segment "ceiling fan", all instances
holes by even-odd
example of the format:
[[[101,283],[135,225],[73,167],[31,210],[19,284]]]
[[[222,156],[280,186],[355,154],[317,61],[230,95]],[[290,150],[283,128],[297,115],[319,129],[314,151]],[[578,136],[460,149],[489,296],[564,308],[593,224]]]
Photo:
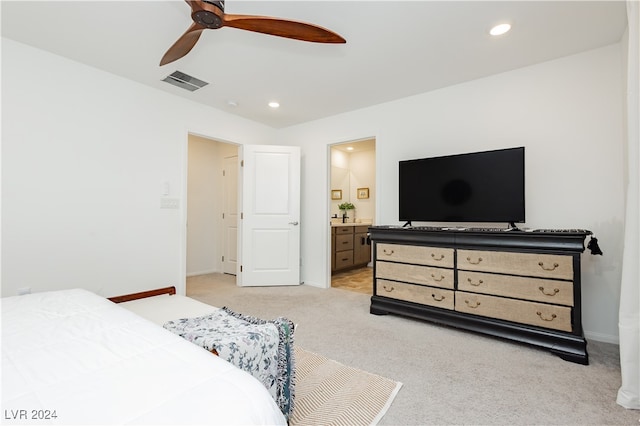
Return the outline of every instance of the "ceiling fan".
[[[191,15],[193,22],[187,30],[169,49],[161,59],[160,66],[164,65],[184,57],[195,45],[204,29],[218,29],[224,27],[232,27],[244,30],[311,42],[324,43],[346,43],[345,39],[336,33],[316,25],[283,19],[263,16],[224,14],[224,0],[185,0],[190,6],[192,11]]]

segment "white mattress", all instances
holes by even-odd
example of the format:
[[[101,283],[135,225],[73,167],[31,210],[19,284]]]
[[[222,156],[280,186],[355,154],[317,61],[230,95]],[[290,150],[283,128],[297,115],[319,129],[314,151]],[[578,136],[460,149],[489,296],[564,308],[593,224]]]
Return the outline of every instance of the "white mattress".
[[[266,389],[249,374],[145,319],[99,296],[84,290],[68,290],[2,298],[2,410],[5,424],[240,424],[286,424],[284,417]],[[32,414],[45,413],[37,410],[55,411],[56,419],[51,421],[31,419]],[[13,419],[22,415],[24,409],[27,419]]]
[[[119,306],[123,307],[161,326],[169,321],[183,318],[204,316],[211,313],[218,308],[191,298],[179,295],[163,295],[145,298],[127,302],[120,303]]]

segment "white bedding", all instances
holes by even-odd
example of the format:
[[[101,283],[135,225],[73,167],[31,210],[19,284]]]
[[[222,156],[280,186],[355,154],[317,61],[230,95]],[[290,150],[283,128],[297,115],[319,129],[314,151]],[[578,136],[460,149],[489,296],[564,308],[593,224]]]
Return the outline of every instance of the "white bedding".
[[[249,374],[149,321],[103,298],[85,290],[68,290],[2,298],[2,404],[3,424],[243,424],[286,424],[284,417],[266,389]],[[46,421],[31,417],[46,414],[55,411],[56,419]]]
[[[151,321],[161,326],[167,322],[181,318],[192,317],[206,316],[219,308],[212,306],[191,298],[179,295],[171,295],[165,294],[163,295],[148,297],[118,304],[138,315]]]

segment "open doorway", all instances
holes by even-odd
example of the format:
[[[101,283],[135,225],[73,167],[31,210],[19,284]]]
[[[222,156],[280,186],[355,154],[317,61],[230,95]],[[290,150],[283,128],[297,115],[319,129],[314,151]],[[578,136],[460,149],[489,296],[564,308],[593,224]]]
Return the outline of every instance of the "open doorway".
[[[188,289],[191,278],[214,274],[235,274],[235,284],[241,286],[275,286],[300,284],[300,147],[265,145],[238,145],[189,134],[187,145],[185,275]]]
[[[372,295],[372,278],[371,247],[368,235],[368,227],[375,223],[376,187],[375,180],[375,138],[367,138],[362,140],[330,145],[330,192],[328,196],[330,200],[331,234],[330,254],[331,264],[331,286]]]
[[[237,169],[239,145],[224,142],[189,134],[188,141],[187,178],[187,213],[186,274],[187,278],[213,274],[236,274],[238,238],[237,219],[238,192]]]

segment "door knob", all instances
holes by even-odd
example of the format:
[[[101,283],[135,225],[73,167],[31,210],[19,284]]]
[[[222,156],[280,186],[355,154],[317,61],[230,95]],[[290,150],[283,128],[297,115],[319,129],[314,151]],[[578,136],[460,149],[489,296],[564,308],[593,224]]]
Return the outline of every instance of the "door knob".
[[[300,223],[297,221],[292,221],[294,222],[289,222],[289,224],[291,224],[295,226],[296,226]]]

